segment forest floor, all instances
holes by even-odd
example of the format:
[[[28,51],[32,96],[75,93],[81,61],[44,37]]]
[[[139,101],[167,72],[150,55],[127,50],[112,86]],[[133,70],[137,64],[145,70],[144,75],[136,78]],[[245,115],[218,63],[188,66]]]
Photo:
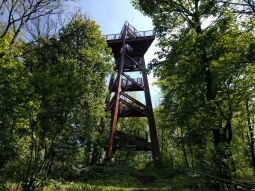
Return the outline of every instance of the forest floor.
[[[78,181],[62,182],[54,180],[50,181],[48,185],[44,187],[43,191],[81,191],[85,190],[102,191],[162,191],[192,191],[198,190],[197,177],[191,177],[180,175],[173,175],[167,168],[159,169],[152,167],[143,168],[142,170],[140,169],[133,168],[127,165],[109,165],[105,166],[93,166],[88,169],[84,169],[84,171],[80,172],[81,176]],[[149,177],[149,180],[145,180],[145,182],[139,178],[141,175],[145,179]]]
[[[202,177],[195,173],[188,173],[183,170],[174,170],[168,167],[158,168],[151,166],[147,166],[142,168],[138,168],[127,165],[115,165],[109,164],[111,165],[97,165],[88,167],[83,169],[79,169],[76,177],[67,177],[67,176],[57,180],[48,180],[46,185],[43,187],[42,191],[199,191],[206,190],[215,191],[219,189],[208,188],[208,183],[206,186],[205,182],[209,180],[201,178]],[[254,177],[248,181],[255,185],[255,181]],[[10,191],[13,189],[9,189]]]
[[[127,181],[123,180],[124,181],[118,184],[114,184],[108,183],[104,184],[102,180],[101,179],[98,183],[96,183],[92,181],[78,182],[72,182],[66,183],[68,182],[60,183],[60,182],[48,185],[49,186],[44,187],[43,191],[85,191],[83,190],[90,191],[194,191],[199,189],[193,189],[191,188],[187,185],[185,185],[185,181],[181,183],[182,182],[180,182],[176,184],[172,181],[170,179],[168,183],[157,182],[157,183],[146,184],[146,185],[138,183],[133,185],[132,184],[128,185],[127,186]],[[99,183],[101,181],[100,185]]]

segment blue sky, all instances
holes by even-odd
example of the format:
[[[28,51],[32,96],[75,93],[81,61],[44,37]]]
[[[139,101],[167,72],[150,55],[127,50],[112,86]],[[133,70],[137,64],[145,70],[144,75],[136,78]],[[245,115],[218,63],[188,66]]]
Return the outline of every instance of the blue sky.
[[[151,20],[149,17],[145,16],[141,13],[133,8],[131,4],[131,0],[80,0],[76,2],[73,4],[79,8],[90,17],[94,19],[100,26],[103,34],[110,34],[119,33],[125,21],[126,20],[130,22],[133,26],[139,30],[150,30],[153,28]]]
[[[95,20],[100,27],[103,35],[119,33],[123,25],[126,20],[132,25],[139,31],[152,30],[153,28],[152,22],[149,17],[145,16],[131,5],[131,0],[79,0],[72,3],[75,8],[80,8],[82,12],[92,19]],[[160,92],[159,88],[154,85],[152,85],[155,80],[151,74],[149,77],[150,88],[151,90],[152,104],[155,106],[159,104],[160,96]],[[152,59],[156,57],[154,53],[159,49],[155,46],[156,42],[155,40],[154,42],[145,55],[145,61],[148,62],[152,60]]]

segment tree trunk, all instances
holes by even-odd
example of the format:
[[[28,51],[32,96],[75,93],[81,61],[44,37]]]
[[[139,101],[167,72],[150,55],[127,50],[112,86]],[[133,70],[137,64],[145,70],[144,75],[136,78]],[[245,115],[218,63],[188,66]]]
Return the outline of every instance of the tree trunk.
[[[231,173],[233,170],[233,164],[232,155],[230,149],[230,144],[232,140],[232,126],[231,122],[232,116],[231,111],[231,107],[229,107],[229,111],[230,113],[226,122],[226,126],[224,128],[222,125],[222,121],[220,120],[218,125],[216,125],[212,127],[213,137],[216,154],[215,161],[216,167],[217,165],[217,170],[219,170],[219,176],[223,177],[227,179],[231,179]],[[204,46],[202,44],[201,49],[201,62],[204,67],[204,77],[206,90],[205,97],[206,95],[206,100],[210,109],[209,113],[212,117],[216,118],[217,112],[217,108],[209,103],[214,100],[215,100],[216,96],[216,90],[215,88],[213,75],[209,65],[209,62],[206,51]]]
[[[183,152],[185,160],[187,167],[188,169],[189,167],[189,165],[188,158],[187,158],[185,146],[183,146]]]
[[[254,135],[252,126],[251,121],[250,111],[249,106],[249,98],[247,98],[246,101],[246,105],[247,121],[249,131],[249,135],[250,151],[252,163],[253,168],[254,172],[255,175],[255,160],[254,145]]]
[[[190,146],[191,160],[191,167],[194,168],[194,159],[193,150],[192,146]]]
[[[100,163],[101,155],[102,157],[101,149],[96,145],[99,144],[99,140],[95,142],[97,143],[93,145],[93,150],[90,164],[93,165],[98,164]]]

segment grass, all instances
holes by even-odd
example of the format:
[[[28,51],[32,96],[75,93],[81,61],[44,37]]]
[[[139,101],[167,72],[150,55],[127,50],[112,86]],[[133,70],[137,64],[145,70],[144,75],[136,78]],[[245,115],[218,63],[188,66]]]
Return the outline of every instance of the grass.
[[[185,191],[197,190],[194,186],[194,181],[189,178],[183,178],[170,179],[170,180],[165,179],[149,185],[144,185],[137,183],[139,182],[133,183],[126,180],[93,180],[85,182],[61,182],[55,181],[44,187],[43,191],[98,191],[122,191],[143,190],[161,190],[168,191],[166,190],[173,191]]]
[[[197,190],[197,179],[195,178],[189,177],[173,172],[166,168],[160,169],[150,166],[140,170],[128,165],[110,165],[96,166],[92,166],[85,170],[80,172],[80,174],[75,180],[77,181],[48,180],[46,185],[43,187],[43,191],[139,191],[145,190],[176,191],[190,191]],[[148,184],[144,185],[140,183],[137,179],[137,175],[140,174],[157,177],[156,178],[155,182]],[[9,185],[7,190],[12,191],[11,187],[14,187]]]
[[[160,168],[156,168],[152,166],[147,166],[142,169],[138,169],[128,165],[123,165],[110,164],[106,165],[96,166],[91,166],[85,169],[81,170],[73,180],[75,181],[52,180],[48,180],[46,185],[43,187],[43,191],[139,191],[151,190],[160,191],[197,191],[202,190],[205,186],[208,191],[209,189],[199,177],[195,174],[190,174],[184,173],[184,171],[179,169],[178,171],[166,167]],[[157,178],[153,183],[144,185],[140,183],[137,179],[137,175],[142,175],[153,176]],[[7,191],[5,190],[13,191],[12,186],[14,189],[15,185],[8,182],[2,190]],[[251,179],[247,179],[241,180],[245,183],[254,183],[254,177]]]
[[[108,165],[104,166],[95,166],[90,169],[84,176],[84,180],[75,182],[63,182],[51,180],[48,185],[44,187],[43,191],[86,191],[84,190],[93,191],[123,191],[146,190],[160,190],[164,191],[168,190],[173,191],[185,191],[198,190],[196,186],[197,182],[196,178],[181,176],[170,177],[168,171],[168,170],[159,169],[151,167],[146,168],[141,171],[133,168],[129,166],[117,165]],[[143,174],[157,177],[155,182],[148,184],[144,185],[140,183],[137,179],[137,174]]]
[[[44,187],[43,190],[44,191],[109,191],[114,190],[112,191],[122,190],[122,188],[121,187],[111,186],[103,186],[95,185],[90,183],[78,182],[67,182],[61,183],[63,182],[56,182],[56,180],[53,184],[52,181],[49,185]]]

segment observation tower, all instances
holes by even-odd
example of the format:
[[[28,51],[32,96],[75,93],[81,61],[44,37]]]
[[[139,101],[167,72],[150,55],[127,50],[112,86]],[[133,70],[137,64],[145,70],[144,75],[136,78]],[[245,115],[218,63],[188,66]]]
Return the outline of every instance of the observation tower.
[[[117,149],[122,149],[129,145],[133,145],[136,151],[151,151],[154,161],[159,161],[160,152],[155,121],[153,111],[149,86],[146,67],[144,57],[144,55],[156,37],[154,31],[138,31],[131,25],[127,22],[125,22],[120,34],[105,35],[108,45],[112,50],[115,61],[115,65],[114,69],[116,74],[111,76],[108,88],[111,96],[107,101],[106,109],[110,116],[110,128],[107,148],[106,151],[106,160],[111,160]],[[146,117],[148,120],[148,130],[149,138],[125,133],[124,131],[118,130],[118,120],[121,118],[128,118],[131,117]],[[142,102],[130,95],[130,92],[144,92],[145,103]],[[137,78],[132,77],[132,73],[137,73],[141,76]]]

